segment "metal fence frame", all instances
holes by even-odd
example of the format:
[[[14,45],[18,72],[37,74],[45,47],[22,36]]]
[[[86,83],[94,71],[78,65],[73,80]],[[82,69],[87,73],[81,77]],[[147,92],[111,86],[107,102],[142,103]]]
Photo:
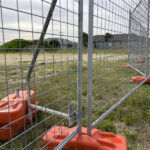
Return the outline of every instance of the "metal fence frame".
[[[135,66],[134,65],[131,61],[132,59],[130,56],[132,51],[131,42],[132,44],[131,40],[132,36],[131,29],[132,28],[131,24],[131,20],[134,20],[138,22],[134,17],[133,15],[132,17],[133,14],[136,10],[141,4],[143,1],[144,0],[140,0],[139,2],[133,11],[130,10],[129,13],[129,30],[128,45],[128,62],[129,66],[135,70],[142,75],[148,76],[149,74],[149,62],[147,58],[146,60],[147,57],[148,59],[149,54],[148,55],[149,49],[149,40],[148,42],[149,36],[149,17],[150,9],[149,11],[150,7],[150,1],[148,0],[147,0],[148,6],[147,15],[146,13],[147,23],[147,27],[146,31],[147,29],[146,33],[147,31],[146,40],[146,45],[145,56],[140,56],[142,57],[140,58],[145,57],[145,59],[144,64],[145,62],[145,70],[144,72],[140,70]],[[134,60],[137,61],[139,60]]]

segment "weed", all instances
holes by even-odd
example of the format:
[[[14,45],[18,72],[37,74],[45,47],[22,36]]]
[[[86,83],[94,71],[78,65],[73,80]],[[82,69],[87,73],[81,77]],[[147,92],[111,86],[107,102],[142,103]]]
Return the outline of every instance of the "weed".
[[[132,133],[131,133],[128,131],[127,131],[124,133],[126,138],[127,138],[128,141],[136,141],[138,138],[138,134]]]
[[[111,132],[115,133],[116,132],[115,127],[115,126],[112,121],[105,119],[107,120],[104,120],[99,126],[98,124],[98,128],[104,132]]]

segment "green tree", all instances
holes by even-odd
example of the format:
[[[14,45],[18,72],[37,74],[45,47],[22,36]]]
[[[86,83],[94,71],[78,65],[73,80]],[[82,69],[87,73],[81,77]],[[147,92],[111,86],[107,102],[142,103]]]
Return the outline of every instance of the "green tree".
[[[58,40],[51,40],[49,43],[50,47],[55,48],[61,47],[60,46],[60,44]]]
[[[33,43],[35,45],[37,45],[38,41],[39,40],[34,40]]]
[[[70,43],[68,43],[67,46],[68,48],[72,48],[70,47],[74,46]]]
[[[106,33],[105,36],[105,42],[109,42],[107,41],[113,37],[112,34],[108,33]]]
[[[86,47],[88,46],[88,34],[84,32],[83,33],[83,46]]]
[[[46,41],[43,42],[45,43],[43,43],[45,48],[51,48],[50,44]]]

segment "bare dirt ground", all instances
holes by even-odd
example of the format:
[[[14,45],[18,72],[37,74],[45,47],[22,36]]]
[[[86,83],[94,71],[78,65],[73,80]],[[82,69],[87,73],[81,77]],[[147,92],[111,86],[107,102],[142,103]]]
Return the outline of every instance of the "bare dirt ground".
[[[38,58],[37,59],[38,63],[47,62],[54,62],[52,61],[58,62],[69,61],[73,60],[76,61],[78,60],[78,56],[77,54],[69,53],[71,54],[63,53],[53,53],[55,54],[49,53],[45,53],[45,55],[43,54],[39,54]],[[15,53],[13,54],[9,53],[7,54],[6,55],[6,64],[7,66],[12,65],[16,65],[20,64],[21,60],[22,62],[23,63],[30,63],[32,59],[33,55],[30,53],[23,53],[21,56],[19,53]],[[127,59],[127,55],[123,54],[119,55],[121,54],[93,54],[93,60],[100,59],[108,59],[106,60],[111,61]],[[5,63],[5,56],[2,54],[0,54],[0,66],[3,66]],[[87,54],[83,54],[83,61],[87,61],[88,57],[88,55]]]

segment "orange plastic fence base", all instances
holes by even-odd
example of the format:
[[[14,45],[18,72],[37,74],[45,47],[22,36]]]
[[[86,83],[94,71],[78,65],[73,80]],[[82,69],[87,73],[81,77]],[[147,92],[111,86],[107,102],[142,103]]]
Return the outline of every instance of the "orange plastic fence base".
[[[90,136],[87,135],[87,128],[83,127],[82,129],[82,133],[80,136],[79,134],[74,137],[65,147],[64,150],[70,150],[71,148],[75,150],[75,149],[80,150],[127,150],[126,139],[122,136],[120,135],[116,135],[112,133],[109,133],[103,132],[97,129],[93,129],[92,131],[92,135]],[[69,128],[56,126],[48,131],[43,137],[43,145],[49,144],[47,146],[47,148],[48,150],[52,150],[56,146],[62,142],[74,129],[75,128]]]
[[[121,66],[124,68],[130,68],[130,65],[126,64],[126,65]]]
[[[24,129],[24,123],[23,122],[17,125],[11,125],[11,128],[10,126],[4,127],[4,128],[0,130],[0,141],[4,141],[12,139],[10,138],[13,137],[19,132]],[[26,125],[30,122],[29,121],[28,117],[26,117],[24,118],[25,122],[25,126]],[[5,125],[0,125],[0,127],[3,127]]]
[[[132,82],[136,83],[140,83],[146,79],[146,77],[144,76],[133,76],[132,78]],[[150,79],[149,79],[144,83],[150,84]]]
[[[2,128],[0,131],[0,141],[8,140],[12,137],[11,136],[13,137],[20,131],[24,128],[24,125],[26,125],[29,123],[29,119],[28,116],[23,116],[28,114],[27,103],[27,92],[25,91],[20,91],[19,93],[19,97],[16,97],[15,94],[11,94],[0,101],[0,128]],[[35,102],[35,92],[33,91],[31,91],[31,103],[34,104]],[[6,125],[10,123],[12,124],[7,126]],[[33,116],[36,114],[34,113],[31,115]],[[34,109],[31,110],[34,111]],[[7,127],[2,127],[5,126]],[[11,135],[10,133],[11,131]],[[37,104],[38,106],[38,103]],[[11,123],[12,122],[14,123]]]
[[[145,61],[145,57],[140,58],[137,62],[138,63],[146,62]],[[147,56],[147,59],[150,59],[150,56]]]

